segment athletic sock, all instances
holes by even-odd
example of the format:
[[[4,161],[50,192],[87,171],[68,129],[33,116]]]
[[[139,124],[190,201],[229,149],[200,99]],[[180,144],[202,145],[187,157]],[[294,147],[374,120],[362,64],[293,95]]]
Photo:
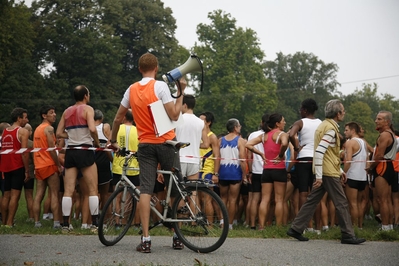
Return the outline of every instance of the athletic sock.
[[[143,236],[142,239],[143,242],[147,241],[151,241],[151,240],[150,236],[146,237]]]
[[[92,224],[96,226],[98,225],[97,218],[98,220],[98,211],[99,201],[98,196],[89,196],[89,206],[92,217]]]
[[[69,217],[71,212],[72,204],[72,198],[70,197],[63,197],[62,200],[62,204],[63,222],[63,226],[69,226]]]
[[[387,231],[390,230],[390,225],[382,225],[381,228],[383,231]]]

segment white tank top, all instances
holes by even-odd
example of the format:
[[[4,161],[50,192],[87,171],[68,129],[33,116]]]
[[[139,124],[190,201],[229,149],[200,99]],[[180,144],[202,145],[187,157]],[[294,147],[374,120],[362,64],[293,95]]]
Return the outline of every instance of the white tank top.
[[[108,140],[106,136],[104,135],[103,128],[103,123],[100,124],[96,126],[96,127],[98,135],[99,143],[100,141],[100,146],[101,148],[105,148],[106,144]]]
[[[299,153],[297,158],[313,157],[314,155],[314,138],[315,132],[317,128],[321,123],[322,122],[319,118],[314,119],[304,118],[302,119],[303,125],[301,131],[298,132],[299,145],[303,147]]]
[[[180,157],[180,162],[187,163],[200,164],[200,147],[202,135],[202,131],[204,127],[204,121],[199,118],[193,114],[186,113],[182,115],[184,123],[183,125],[179,125],[175,130],[176,137],[177,141],[182,142],[190,142],[190,145],[179,151]]]
[[[353,154],[352,159],[351,165],[349,169],[346,174],[348,179],[359,181],[367,181],[367,174],[365,170],[366,166],[367,156],[368,156],[365,141],[359,138],[352,138],[352,139],[357,141],[359,145],[359,150]]]

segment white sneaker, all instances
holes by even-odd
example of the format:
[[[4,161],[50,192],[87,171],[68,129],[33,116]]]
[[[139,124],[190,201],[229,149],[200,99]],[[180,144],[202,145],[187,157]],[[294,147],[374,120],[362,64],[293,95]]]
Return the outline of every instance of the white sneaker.
[[[45,213],[47,214],[43,214],[43,220],[45,220],[49,219],[49,214]]]
[[[314,229],[316,230],[312,231],[318,235],[321,235],[321,230]]]
[[[52,213],[48,213],[48,219],[53,220],[53,214]]]
[[[35,223],[34,227],[37,228],[41,228],[42,226],[41,222],[39,221],[40,222],[35,222]]]
[[[91,225],[90,230],[92,233],[97,233],[98,231],[98,227],[94,225]]]

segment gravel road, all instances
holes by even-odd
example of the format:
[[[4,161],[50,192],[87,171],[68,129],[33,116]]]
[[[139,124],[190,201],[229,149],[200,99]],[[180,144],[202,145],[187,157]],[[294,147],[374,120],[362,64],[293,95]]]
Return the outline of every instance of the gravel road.
[[[171,237],[156,236],[152,237],[152,254],[142,254],[135,251],[135,246],[140,240],[140,236],[126,236],[116,246],[106,247],[101,244],[97,236],[81,235],[0,235],[0,266],[9,265],[94,265],[98,266],[109,265],[208,265],[269,265],[349,265],[353,266],[362,265],[372,265],[395,266],[399,265],[399,242],[366,242],[361,245],[343,245],[338,241],[311,240],[303,243],[293,239],[266,239],[228,238],[221,248],[210,254],[198,254],[186,248],[178,251],[171,248]]]

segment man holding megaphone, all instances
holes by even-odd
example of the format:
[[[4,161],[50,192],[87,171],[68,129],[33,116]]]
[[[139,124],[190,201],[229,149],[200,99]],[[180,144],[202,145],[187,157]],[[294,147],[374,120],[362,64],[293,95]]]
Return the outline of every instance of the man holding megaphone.
[[[170,93],[169,87],[165,82],[154,80],[158,71],[158,60],[152,53],[146,53],[139,58],[139,70],[142,75],[142,80],[133,84],[126,90],[114,120],[113,124],[111,142],[112,147],[117,150],[119,149],[116,139],[119,128],[128,109],[131,108],[138,132],[139,141],[138,154],[138,160],[140,167],[140,191],[139,212],[143,233],[141,243],[137,246],[136,250],[143,253],[151,253],[151,240],[149,234],[150,206],[150,202],[157,176],[157,167],[159,163],[162,169],[172,169],[172,167],[180,168],[180,160],[174,156],[175,151],[172,145],[161,145],[168,140],[175,140],[176,137],[173,129],[161,135],[156,135],[148,106],[153,103],[161,100],[168,116],[172,121],[177,121],[181,112],[183,97],[178,97],[175,102]],[[183,245],[175,235],[172,242],[175,249],[182,249]],[[181,79],[180,84],[182,95],[187,84],[185,81]],[[176,196],[175,192],[172,187],[172,196]]]

